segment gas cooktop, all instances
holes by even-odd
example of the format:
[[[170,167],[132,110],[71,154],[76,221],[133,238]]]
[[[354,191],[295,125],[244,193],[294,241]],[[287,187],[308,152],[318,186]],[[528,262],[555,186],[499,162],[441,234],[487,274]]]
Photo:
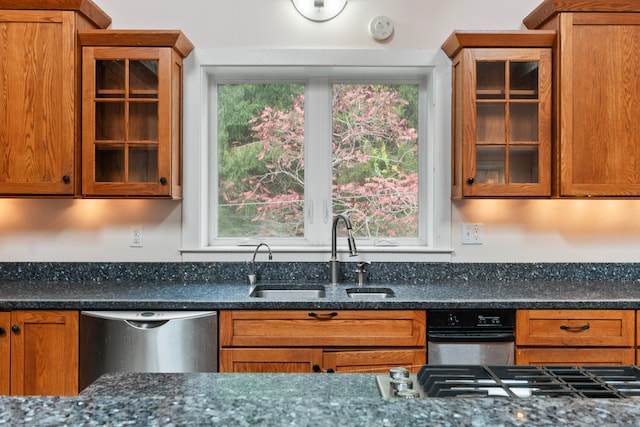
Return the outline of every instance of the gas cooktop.
[[[640,398],[640,368],[636,366],[583,366],[579,367],[567,366],[519,366],[515,365],[493,366],[465,365],[423,365],[416,376],[401,368],[393,368],[388,375],[377,376],[378,386],[383,397],[402,397],[409,398],[424,397],[509,397],[513,398],[534,397],[618,398]]]

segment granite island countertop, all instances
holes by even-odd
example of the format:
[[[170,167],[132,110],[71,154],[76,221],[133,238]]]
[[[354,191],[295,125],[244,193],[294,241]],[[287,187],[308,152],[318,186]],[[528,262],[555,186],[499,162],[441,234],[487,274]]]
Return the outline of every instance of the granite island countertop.
[[[577,426],[640,425],[640,406],[632,399],[489,398],[414,399],[410,400],[380,398],[373,374],[231,374],[209,373],[179,374],[105,374],[78,397],[0,397],[0,424],[25,425],[122,426],[126,425],[145,426],[219,425],[230,426],[359,426],[375,427],[412,426],[488,426],[527,425],[544,426],[573,425]]]
[[[322,298],[300,298],[278,299],[249,297],[249,285],[234,283],[227,284],[190,282],[176,283],[134,281],[75,282],[33,281],[0,281],[0,310],[23,309],[133,310],[204,310],[237,309],[397,309],[480,308],[621,309],[640,309],[640,281],[559,281],[446,281],[423,284],[375,283],[366,286],[391,288],[396,293],[394,298],[365,297],[354,299],[347,296],[346,290],[351,284],[325,285],[326,296]]]

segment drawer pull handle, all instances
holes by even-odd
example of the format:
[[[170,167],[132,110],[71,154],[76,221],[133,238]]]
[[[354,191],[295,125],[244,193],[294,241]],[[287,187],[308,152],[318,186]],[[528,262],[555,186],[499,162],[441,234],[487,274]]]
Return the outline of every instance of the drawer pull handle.
[[[337,312],[325,313],[320,313],[310,312],[309,311],[308,316],[313,317],[319,320],[328,320],[338,315],[338,313]]]
[[[561,325],[560,328],[561,330],[565,330],[571,332],[578,332],[582,331],[587,330],[590,328],[589,324],[585,324],[587,325],[579,326],[573,326]]]

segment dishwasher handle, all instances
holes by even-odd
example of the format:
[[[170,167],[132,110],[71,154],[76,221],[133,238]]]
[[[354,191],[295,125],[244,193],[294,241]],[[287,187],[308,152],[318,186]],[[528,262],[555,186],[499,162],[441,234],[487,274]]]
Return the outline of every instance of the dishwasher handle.
[[[428,333],[428,340],[432,342],[458,342],[462,343],[489,342],[514,342],[514,334],[507,332],[494,332],[472,333],[457,333]]]
[[[124,320],[124,322],[131,326],[135,328],[142,329],[152,329],[160,327],[170,321],[171,320],[151,321],[142,321],[128,320]]]
[[[189,319],[214,315],[218,313],[214,311],[155,311],[148,310],[144,311],[81,311],[81,315],[112,320],[118,320],[148,323],[161,322],[165,322],[172,320]]]

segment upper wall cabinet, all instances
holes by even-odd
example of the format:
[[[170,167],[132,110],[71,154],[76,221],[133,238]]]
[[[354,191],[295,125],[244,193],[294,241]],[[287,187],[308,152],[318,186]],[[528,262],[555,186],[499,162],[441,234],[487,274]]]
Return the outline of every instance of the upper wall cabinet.
[[[82,72],[83,92],[82,119],[82,192],[83,196],[146,197],[181,198],[182,84],[182,60],[194,49],[190,41],[179,31],[114,31],[79,31],[83,62]]]
[[[81,29],[107,28],[112,20],[90,0],[34,0],[28,1],[0,0],[0,195],[10,196],[29,195],[55,195],[72,196],[79,192],[80,176],[76,160],[79,156],[80,90],[80,51],[78,46],[76,32]]]
[[[551,196],[551,47],[556,33],[552,31],[519,31],[515,32],[454,32],[441,47],[453,61],[453,101],[452,194],[454,198],[469,197],[534,197]]]
[[[640,64],[640,2],[636,0],[620,0],[613,2],[578,0],[568,1],[546,0],[525,19],[524,23],[529,28],[555,30],[558,34],[554,51],[554,98],[556,146],[553,153],[555,169],[554,194],[561,196],[585,197],[590,196],[618,197],[623,196],[640,196]]]

